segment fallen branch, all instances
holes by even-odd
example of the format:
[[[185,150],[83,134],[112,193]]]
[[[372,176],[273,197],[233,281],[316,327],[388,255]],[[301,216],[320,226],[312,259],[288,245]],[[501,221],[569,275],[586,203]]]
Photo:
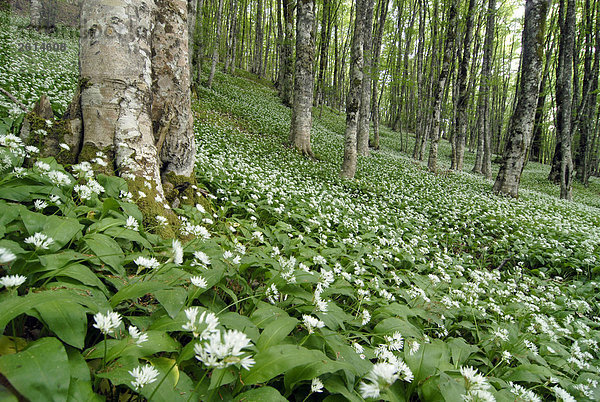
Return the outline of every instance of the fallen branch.
[[[1,92],[9,98],[16,104],[25,112],[29,112],[29,111],[26,106],[22,103],[13,95],[9,92],[5,90],[2,88],[0,88],[0,92]]]

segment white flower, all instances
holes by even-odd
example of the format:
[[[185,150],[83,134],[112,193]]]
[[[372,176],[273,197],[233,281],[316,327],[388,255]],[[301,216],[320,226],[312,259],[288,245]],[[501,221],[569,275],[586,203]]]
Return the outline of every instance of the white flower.
[[[518,384],[512,383],[514,382],[509,382],[511,392],[523,401],[526,402],[540,402],[543,400],[532,391],[526,389],[522,386]]]
[[[384,338],[388,343],[388,347],[389,349],[395,351],[399,351],[403,349],[404,343],[403,337],[399,331],[395,331],[392,336],[387,336],[387,334]]]
[[[211,264],[210,259],[207,254],[201,251],[195,251],[194,254],[195,261],[190,265],[195,266],[206,266]]]
[[[7,276],[0,278],[0,285],[7,287],[7,288],[12,287],[17,287],[24,283],[27,278],[25,276],[17,275],[10,275],[12,276]]]
[[[166,226],[168,223],[168,219],[163,216],[159,215],[158,215],[155,217],[158,224],[162,226]]]
[[[576,399],[572,396],[565,390],[558,386],[554,386],[552,389],[554,390],[557,400],[560,398],[562,401],[567,402],[576,402]]]
[[[184,254],[183,248],[180,241],[176,239],[175,238],[172,242],[173,254],[173,262],[177,265],[181,265],[183,262],[183,252]]]
[[[137,390],[143,387],[147,384],[154,382],[157,378],[159,374],[158,370],[152,366],[148,364],[144,366],[139,366],[128,372],[134,377],[134,381],[131,382],[132,386]]]
[[[501,339],[503,341],[508,341],[509,337],[508,330],[504,328],[497,328],[493,333],[494,337],[497,338]]]
[[[147,341],[148,339],[148,334],[144,334],[140,332],[138,328],[134,326],[129,326],[128,329],[130,335],[135,341],[137,345],[141,347],[141,344]]]
[[[47,202],[38,199],[34,201],[34,206],[36,210],[41,210],[45,209],[48,205]]]
[[[46,173],[46,174],[53,184],[54,184],[58,186],[66,186],[71,184],[71,180],[67,175],[62,172],[58,171],[50,171]]]
[[[369,382],[361,382],[360,386],[359,386],[361,394],[365,399],[370,397],[375,398],[379,396],[382,389],[386,388],[393,384],[400,376],[399,368],[393,364],[385,362],[374,364],[372,369],[366,378]],[[412,381],[412,374],[406,365],[408,372],[404,374],[408,381]]]
[[[70,151],[70,149],[69,145],[68,145],[65,143],[60,143],[59,146],[65,150],[68,151]]]
[[[249,356],[242,357],[243,354],[242,349],[252,346],[250,340],[243,332],[235,330],[229,330],[225,332],[217,331],[208,336],[203,342],[197,343],[194,347],[197,359],[209,367],[222,368],[236,364],[240,364],[243,368],[248,369],[256,362]]]
[[[206,287],[207,289],[207,283],[205,279],[203,277],[199,276],[193,276],[195,277],[190,277],[190,280],[193,285],[197,287],[205,289]]]
[[[367,398],[375,398],[379,397],[380,393],[380,389],[378,384],[374,383],[369,383],[361,382],[359,386],[360,392],[362,397],[366,399]]]
[[[28,244],[32,244],[36,249],[41,249],[45,250],[49,248],[49,246],[53,244],[54,240],[51,238],[42,233],[38,232],[39,233],[36,233],[32,236],[28,237],[23,241]]]
[[[413,355],[419,350],[420,346],[419,342],[415,341],[409,341],[411,342],[406,342],[410,345],[408,348],[408,355]]]
[[[313,379],[311,383],[311,393],[319,393],[323,392],[324,385],[323,384],[319,377],[317,377]]]
[[[280,294],[275,284],[273,283],[267,288],[266,292],[266,296],[270,303],[272,304],[276,304],[279,299]]]
[[[183,325],[183,329],[192,332],[194,337],[200,337],[200,339],[208,339],[211,335],[220,332],[216,329],[219,324],[219,320],[214,313],[205,311],[198,318],[199,308],[195,306],[186,309],[185,312],[188,322]]]
[[[128,229],[136,231],[139,231],[139,222],[132,216],[128,216],[125,226]]]
[[[315,317],[308,315],[303,315],[303,321],[309,333],[313,333],[315,328],[322,328],[325,326],[324,322]]]
[[[104,334],[106,335],[113,332],[117,328],[121,325],[121,317],[119,313],[106,311],[108,312],[106,314],[98,313],[94,315],[95,322],[96,323],[92,326],[98,329]]]
[[[507,362],[505,363],[510,363],[511,359],[512,359],[512,355],[509,351],[505,350],[502,353],[502,361]]]
[[[206,213],[205,209],[204,208],[201,204],[196,204],[196,206],[195,206],[197,210],[201,213]]]
[[[138,270],[145,269],[157,269],[160,265],[160,263],[153,257],[149,258],[141,256],[140,256],[133,261],[138,265]]]
[[[362,313],[362,320],[361,325],[365,325],[370,321],[371,317],[371,316],[368,310],[364,309]]]
[[[15,260],[16,258],[15,254],[6,248],[0,247],[0,264],[5,264]]]

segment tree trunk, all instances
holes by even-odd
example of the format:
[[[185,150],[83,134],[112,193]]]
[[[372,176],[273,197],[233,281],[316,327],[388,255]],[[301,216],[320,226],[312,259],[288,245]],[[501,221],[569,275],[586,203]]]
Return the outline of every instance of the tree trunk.
[[[352,42],[350,70],[349,78],[350,82],[346,105],[346,125],[344,147],[344,157],[341,170],[341,176],[345,178],[353,178],[356,172],[357,166],[357,135],[363,76],[363,49],[364,29],[365,1],[371,0],[356,0],[356,12]]]
[[[212,88],[212,84],[213,82],[217,64],[219,57],[219,47],[221,36],[221,27],[223,4],[224,0],[219,0],[219,4],[217,12],[216,23],[216,30],[215,41],[213,49],[211,68],[209,76],[207,83],[207,88]]]
[[[425,102],[425,89],[423,81],[423,58],[425,34],[425,8],[422,0],[417,0],[419,5],[419,29],[417,51],[417,97],[418,107],[415,137],[415,145],[413,151],[413,159],[422,160],[422,144],[425,140],[425,128],[424,123],[425,119],[423,115]]]
[[[282,0],[285,28],[285,38],[282,47],[282,63],[281,67],[283,70],[282,74],[283,80],[280,90],[280,94],[283,104],[290,107],[292,103],[293,87],[293,50],[292,45],[294,40],[293,19],[293,13],[294,9],[292,0]]]
[[[262,71],[262,64],[264,36],[263,17],[263,0],[258,0],[257,3],[256,19],[255,38],[255,44],[254,59],[252,71],[255,75],[260,75]]]
[[[491,69],[493,53],[493,45],[495,34],[496,8],[496,0],[489,0],[488,5],[486,23],[486,31],[484,43],[484,51],[480,81],[479,92],[477,130],[478,142],[475,165],[473,169],[474,173],[483,173],[487,178],[491,178],[491,142],[489,100],[489,92],[491,76]],[[484,157],[487,153],[488,157]]]
[[[188,30],[188,47],[190,50],[193,49],[194,37],[197,13],[197,0],[188,0],[187,2],[188,18],[187,16]]]
[[[508,195],[517,198],[520,180],[525,162],[527,147],[531,138],[540,80],[544,47],[543,39],[545,34],[545,24],[550,0],[526,0],[524,26],[522,38],[522,57],[519,89],[517,95],[516,106],[510,121],[502,164],[493,188],[494,192]]]
[[[457,0],[450,0],[448,19],[448,23],[445,41],[443,60],[439,77],[434,94],[433,118],[432,125],[430,149],[428,164],[428,169],[432,172],[437,172],[437,166],[438,146],[440,138],[440,129],[442,105],[442,100],[449,73],[455,38],[455,34],[457,13]]]
[[[374,0],[365,0],[365,9],[363,33],[363,79],[362,83],[360,107],[358,128],[357,135],[357,153],[362,156],[367,156],[369,152],[370,120],[370,113],[372,81],[372,34],[373,18]]]
[[[374,149],[378,150],[380,146],[379,123],[379,96],[378,92],[379,68],[384,29],[388,11],[389,0],[380,0],[379,11],[379,16],[377,25],[373,52],[373,69],[374,73],[373,77],[372,102],[372,116],[374,136],[372,145]]]
[[[560,5],[559,18],[562,22],[561,14],[565,13],[564,20],[561,25],[561,38],[559,52],[559,65],[557,69],[557,85],[556,96],[558,123],[557,128],[557,134],[560,138],[561,144],[560,177],[560,199],[572,200],[572,176],[573,166],[571,149],[572,137],[572,106],[573,96],[572,92],[574,39],[575,33],[575,0],[561,0]]]
[[[34,28],[39,30],[41,27],[41,21],[42,5],[41,0],[31,0],[30,9],[30,26]]]
[[[291,121],[290,137],[289,139],[292,146],[306,156],[314,157],[311,149],[310,138],[312,123],[313,88],[314,76],[314,55],[315,49],[313,27],[315,19],[315,7],[314,0],[299,0],[297,7],[297,29],[295,75],[293,103]]]
[[[467,88],[468,69],[470,61],[470,50],[473,28],[474,11],[475,5],[475,0],[470,0],[467,13],[465,38],[462,45],[463,49],[463,55],[459,66],[458,83],[458,95],[456,119],[455,141],[452,143],[456,150],[455,152],[456,158],[454,162],[455,169],[462,170],[464,161],[464,151],[466,138],[467,124],[467,110],[469,95]]]

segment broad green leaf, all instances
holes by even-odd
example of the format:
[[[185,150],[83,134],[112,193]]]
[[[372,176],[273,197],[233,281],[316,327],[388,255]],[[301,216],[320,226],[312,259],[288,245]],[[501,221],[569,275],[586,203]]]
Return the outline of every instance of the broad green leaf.
[[[262,301],[258,303],[257,308],[251,315],[251,320],[255,323],[257,327],[261,328],[265,328],[268,324],[283,317],[289,317],[289,315],[283,310],[277,307]]]
[[[21,352],[0,357],[0,374],[4,375],[15,389],[31,401],[67,401],[70,381],[70,369],[67,354],[61,342],[55,338],[42,338],[30,344],[28,348]]]
[[[68,394],[68,400],[73,402],[82,401],[88,401],[99,402],[103,400],[100,396],[95,394],[92,389],[90,370],[87,364],[79,352],[72,348],[68,348],[67,353],[69,361],[71,381],[70,382]]]
[[[66,343],[79,349],[83,349],[87,326],[87,310],[77,303],[67,300],[60,301],[52,300],[39,305],[35,308],[38,312],[51,331],[55,333],[58,337]]]
[[[334,373],[340,370],[352,370],[353,368],[349,363],[338,361],[334,361],[327,358],[326,359],[316,360],[310,363],[300,366],[291,369],[285,373],[284,380],[286,391],[292,391],[298,382],[307,380],[311,380],[326,373]]]
[[[446,341],[451,352],[452,360],[456,368],[460,367],[466,363],[470,355],[479,351],[479,348],[476,346],[467,344],[462,338],[452,338]]]
[[[462,400],[462,396],[467,392],[461,381],[456,380],[445,373],[440,373],[439,375],[433,376],[426,380],[420,389],[422,398],[428,401],[442,401],[453,402]]]
[[[256,345],[259,350],[264,350],[273,345],[275,345],[282,341],[296,326],[298,322],[297,318],[289,317],[282,317],[268,324],[259,337]]]
[[[98,288],[106,295],[110,293],[104,284],[87,266],[80,264],[74,264],[61,268],[56,272],[52,271],[42,275],[39,279],[41,280],[52,277],[65,278],[71,278],[85,285],[92,286]]]
[[[454,368],[450,364],[448,346],[443,342],[439,340],[433,340],[432,343],[428,343],[422,344],[418,351],[412,355],[405,355],[405,361],[410,368],[414,375],[414,381],[418,384],[441,371]]]
[[[365,401],[355,393],[353,389],[348,389],[348,388],[340,376],[335,375],[324,381],[324,386],[327,390],[333,394],[340,394],[344,396],[348,401],[355,402],[360,402]]]
[[[72,218],[53,216],[49,216],[33,212],[24,209],[20,214],[23,221],[30,235],[40,232],[52,238],[54,242],[48,249],[52,251],[57,251],[79,235],[84,227],[79,223],[77,219]]]
[[[246,385],[250,385],[265,382],[295,367],[310,363],[316,360],[328,360],[326,356],[321,352],[316,350],[310,350],[300,346],[290,345],[275,345],[263,351],[258,352],[254,357],[256,362],[250,371],[243,371],[242,376],[243,380]]]
[[[258,329],[251,320],[247,317],[235,312],[229,312],[222,314],[218,317],[222,325],[229,329],[235,329],[245,333],[255,344],[259,337],[259,333]]]
[[[175,318],[185,305],[187,294],[186,290],[181,287],[178,287],[170,289],[158,290],[154,292],[154,295],[161,305],[167,312],[171,318]]]
[[[391,334],[398,331],[405,337],[422,338],[422,332],[409,322],[405,320],[397,318],[386,318],[378,323],[374,328],[374,332],[378,334]]]
[[[156,293],[157,291],[165,289],[170,287],[169,285],[161,281],[151,280],[140,282],[135,282],[126,286],[122,288],[110,299],[110,303],[113,308],[115,307],[123,301],[128,300],[134,300],[145,295],[149,293]]]
[[[287,402],[287,399],[282,396],[277,389],[267,386],[263,386],[265,387],[256,388],[245,392],[235,397],[235,402],[263,402],[267,401],[274,402]]]
[[[124,258],[123,252],[121,248],[115,240],[103,234],[95,233],[86,234],[83,239],[87,245],[100,260],[111,267],[113,273],[123,276],[125,275],[125,271],[122,266]]]
[[[510,371],[504,379],[507,381],[513,381],[535,383],[543,383],[550,377],[554,375],[551,370],[545,367],[539,365],[531,364],[522,364],[515,368]]]

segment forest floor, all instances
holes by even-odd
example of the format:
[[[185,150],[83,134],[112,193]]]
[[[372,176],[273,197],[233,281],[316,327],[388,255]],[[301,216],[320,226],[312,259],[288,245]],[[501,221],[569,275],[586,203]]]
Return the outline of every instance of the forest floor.
[[[587,188],[575,188],[575,203],[559,200],[545,178],[547,167],[528,163],[519,201],[492,194],[492,182],[474,174],[444,170],[435,175],[400,151],[398,135],[383,128],[381,149],[359,159],[356,179],[340,179],[345,117],[325,108],[320,119],[316,109],[311,142],[318,161],[308,160],[285,146],[291,111],[280,103],[273,88],[241,70],[234,76],[218,73],[212,90],[201,87],[194,99],[198,184],[207,195],[204,204],[174,210],[182,217],[181,234],[194,239],[183,244],[153,234],[160,221],[145,225],[135,202],[143,194],[128,194],[125,180],[91,173],[84,165],[61,166],[52,159],[39,160],[33,166],[23,165],[24,154],[35,159],[35,152],[7,133],[19,124],[19,113],[6,103],[0,103],[0,151],[3,163],[0,182],[0,277],[5,285],[0,296],[0,374],[0,398],[11,393],[6,383],[31,400],[94,400],[98,394],[114,401],[138,394],[155,401],[204,400],[360,400],[374,398],[393,401],[526,400],[599,400],[600,332],[600,215],[597,179]],[[77,60],[64,56],[58,69],[47,53],[12,54],[22,61],[0,65],[1,84],[27,102],[49,89],[58,112],[68,101],[76,82]],[[156,380],[138,388],[132,383],[141,364],[152,364]],[[14,27],[11,38],[17,43],[33,35]],[[14,286],[1,275],[25,275],[24,282]],[[41,78],[27,63],[42,63],[47,75]],[[443,140],[440,153],[444,167],[451,150]],[[119,320],[101,320],[106,310],[118,314]],[[135,325],[147,339],[126,327]],[[64,36],[41,41],[70,41]],[[473,155],[467,154],[466,167],[472,166]],[[231,341],[232,348],[216,349]],[[77,48],[72,38],[68,49]]]

